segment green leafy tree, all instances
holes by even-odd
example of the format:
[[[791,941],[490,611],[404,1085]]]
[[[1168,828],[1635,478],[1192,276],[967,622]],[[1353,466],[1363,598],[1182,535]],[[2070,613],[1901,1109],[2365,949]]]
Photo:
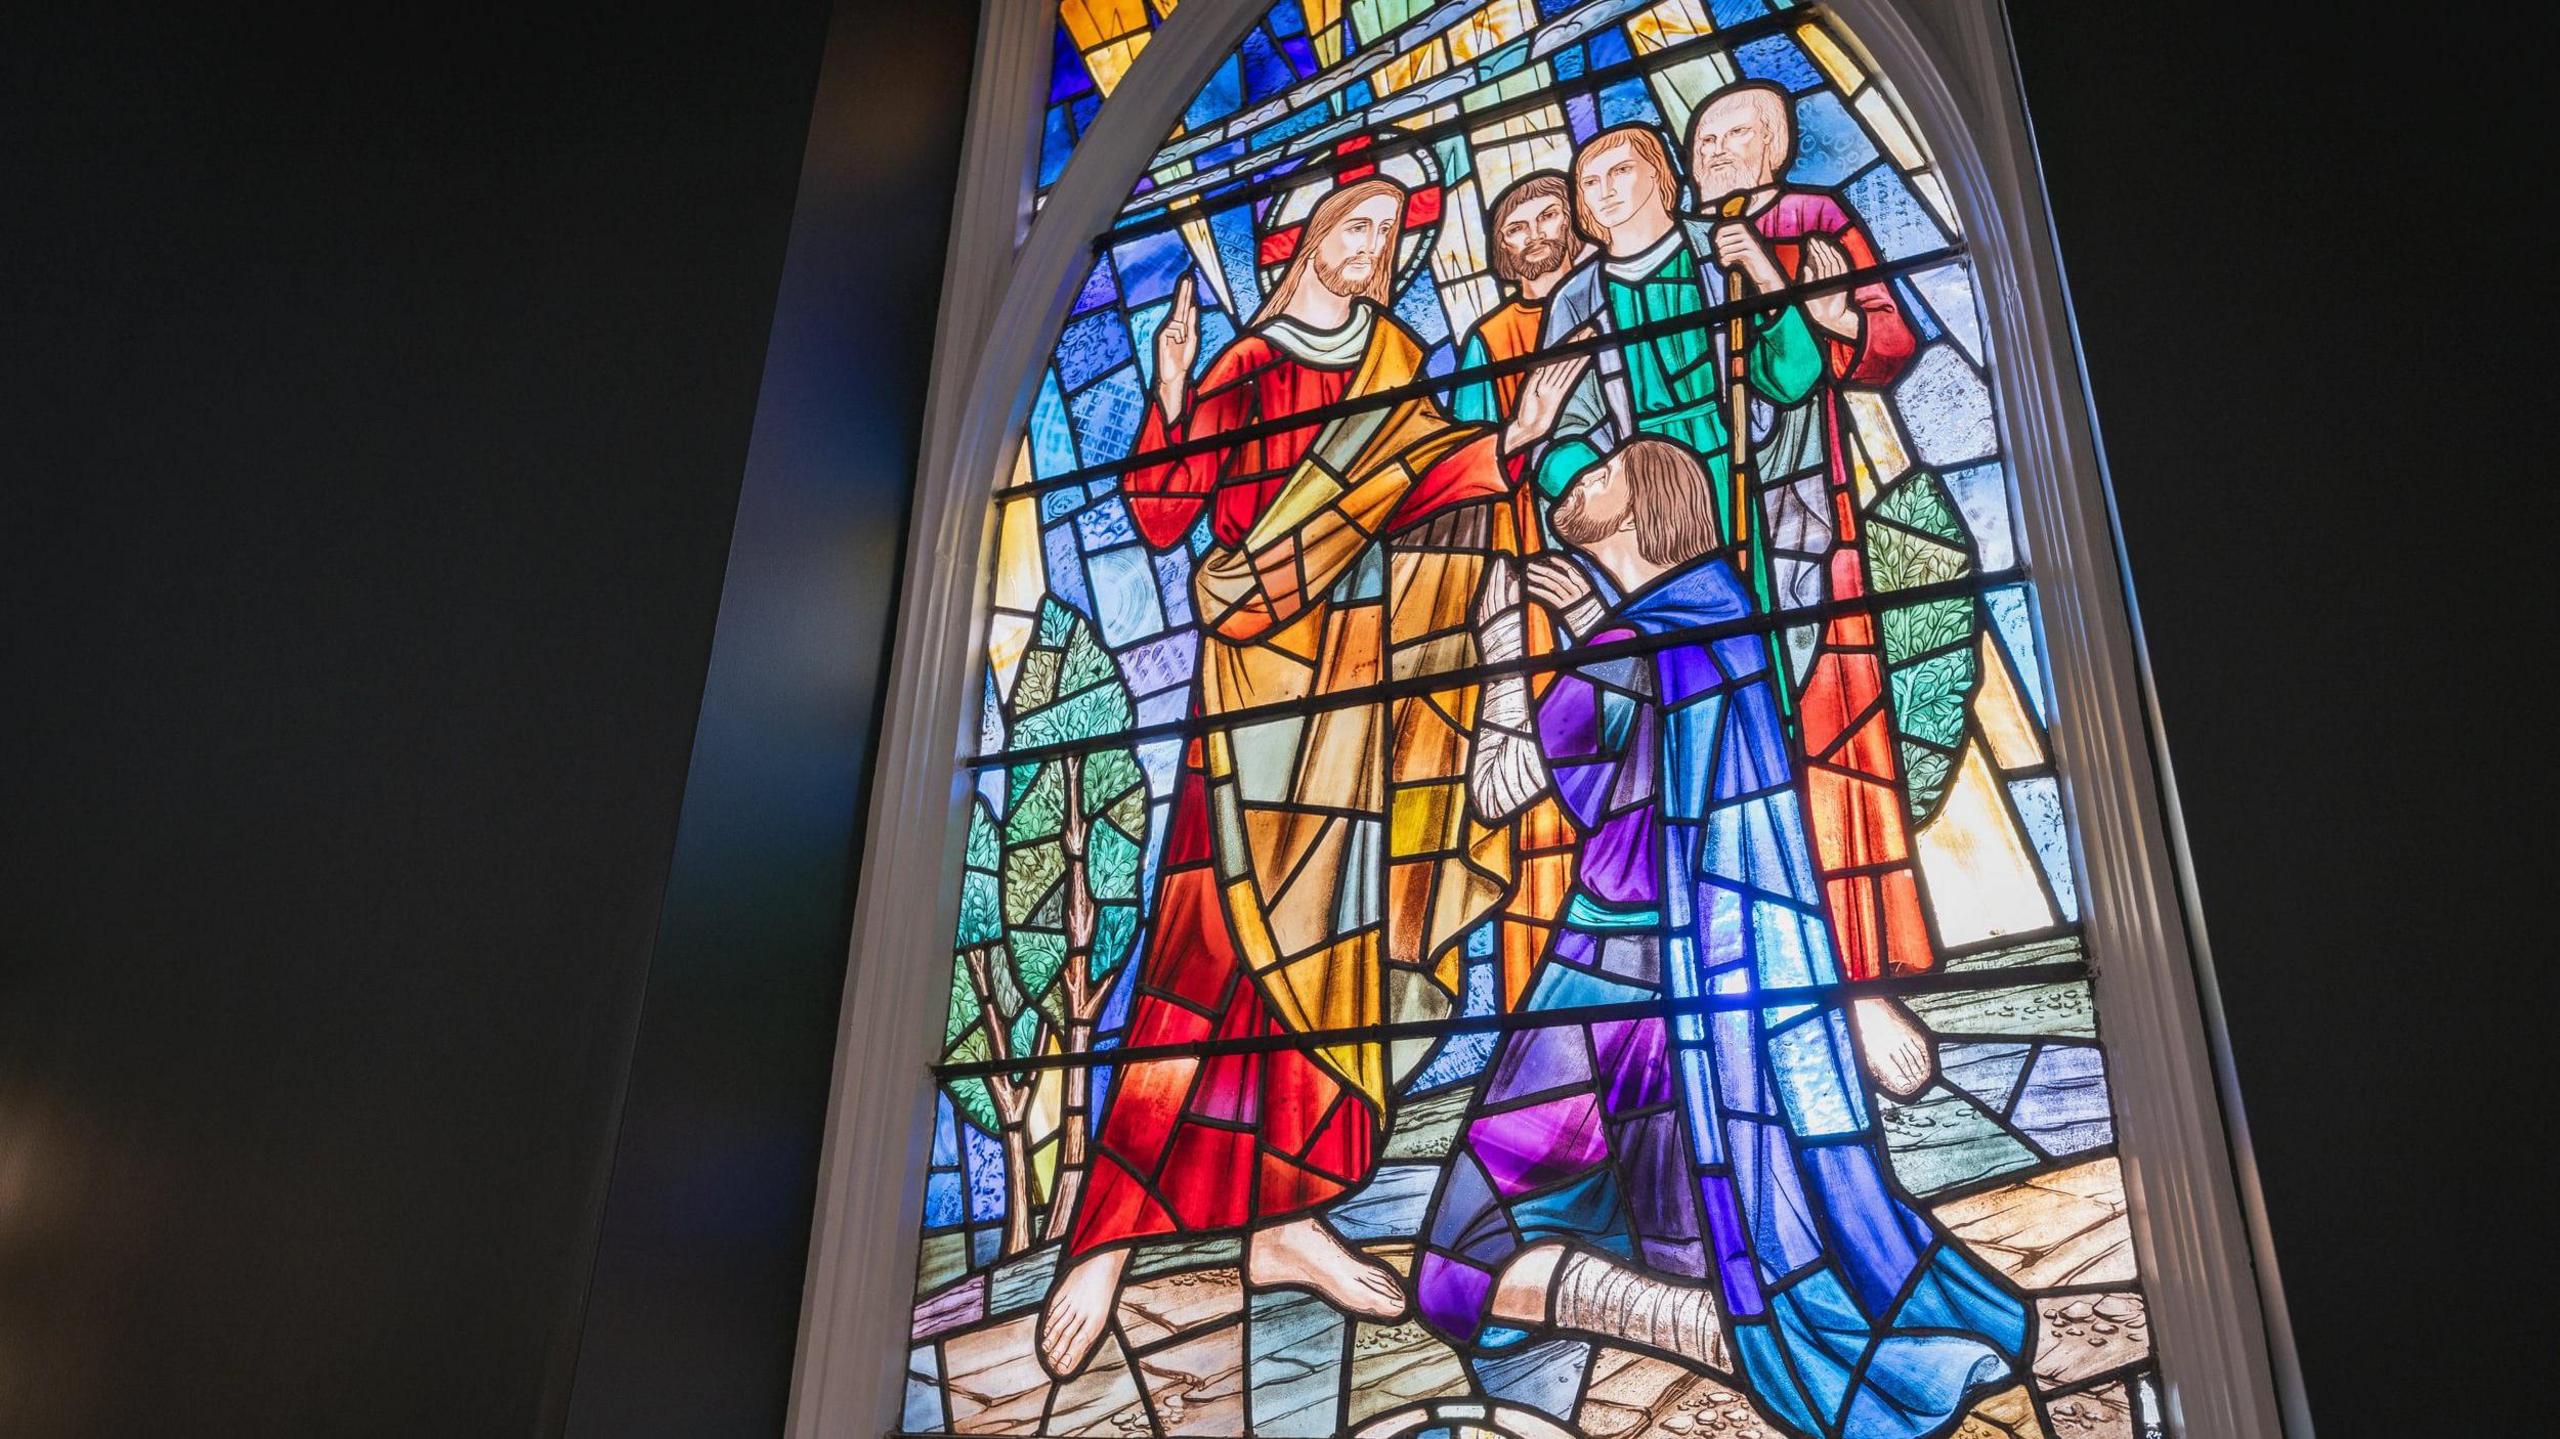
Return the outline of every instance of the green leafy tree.
[[[1002,818],[981,799],[973,803],[949,1043],[997,1061],[1034,1059],[1051,1043],[1066,1056],[1088,1054],[1114,982],[1137,948],[1142,863],[1149,815],[1145,778],[1131,747],[1107,745],[1022,760],[1006,767]],[[1048,599],[1002,711],[1007,752],[1080,746],[1127,730],[1134,706],[1116,665],[1081,614]],[[1033,1087],[1029,1071],[985,1080],[982,1095],[956,1095],[990,1131],[1003,1133],[1008,1174],[1007,1253],[1019,1252],[1031,1243],[1032,1157],[1028,1129]],[[1091,1110],[1088,1069],[1072,1062],[1066,1067],[1054,1190],[1048,1208],[1048,1237],[1059,1237],[1069,1221],[1089,1162]]]
[[[1909,811],[1914,821],[1927,819],[1945,793],[1966,733],[1969,707],[1979,679],[1976,602],[1972,597],[1948,597],[1885,606],[1880,617],[1892,720],[1903,763]],[[1868,513],[1868,558],[1874,587],[1880,595],[1945,583],[1975,573],[1972,543],[1958,512],[1936,475],[1916,470],[1886,491]]]
[[[1000,826],[983,799],[972,801],[964,870],[952,998],[946,1030],[945,1059],[957,1063],[1003,1063],[1038,1053],[1043,1017],[1026,999],[1009,956],[1002,915]],[[1019,1253],[1032,1243],[1029,1132],[1034,1077],[1027,1070],[997,1070],[957,1078],[948,1085],[956,1106],[981,1128],[1000,1137],[1004,1149],[1007,1190],[1004,1253]]]

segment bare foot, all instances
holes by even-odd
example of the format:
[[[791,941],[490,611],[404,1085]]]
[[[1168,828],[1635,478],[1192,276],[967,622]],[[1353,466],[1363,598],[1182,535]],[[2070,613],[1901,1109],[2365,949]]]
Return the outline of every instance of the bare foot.
[[[1043,1364],[1055,1379],[1065,1380],[1082,1371],[1110,1324],[1130,1250],[1123,1246],[1092,1253],[1074,1264],[1056,1283],[1048,1297],[1038,1329],[1038,1345]]]
[[[1406,1311],[1407,1299],[1401,1282],[1393,1270],[1350,1249],[1311,1216],[1255,1231],[1247,1248],[1246,1275],[1257,1286],[1308,1289],[1337,1307],[1360,1317],[1383,1321],[1396,1319]]]
[[[1882,1092],[1897,1100],[1908,1100],[1926,1088],[1936,1069],[1928,1036],[1897,1000],[1883,996],[1867,996],[1854,1001],[1851,1009],[1866,1067]]]

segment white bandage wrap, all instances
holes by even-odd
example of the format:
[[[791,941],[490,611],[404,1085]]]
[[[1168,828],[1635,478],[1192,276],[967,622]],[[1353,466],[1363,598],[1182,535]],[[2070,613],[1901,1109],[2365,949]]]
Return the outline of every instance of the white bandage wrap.
[[[1481,818],[1503,820],[1529,804],[1547,787],[1548,774],[1531,729],[1526,679],[1516,674],[1489,679],[1483,686],[1469,772],[1469,795]]]
[[[1614,1340],[1687,1359],[1720,1372],[1733,1372],[1716,1295],[1705,1285],[1667,1282],[1601,1256],[1578,1252],[1566,1256],[1554,1283],[1551,1311],[1557,1329]]]

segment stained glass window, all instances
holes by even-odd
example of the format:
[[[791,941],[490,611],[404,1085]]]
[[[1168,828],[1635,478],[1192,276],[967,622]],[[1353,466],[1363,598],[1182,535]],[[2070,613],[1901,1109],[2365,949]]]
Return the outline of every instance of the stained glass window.
[[[1174,10],[1177,0],[1060,0],[1037,180],[1037,194],[1043,197],[1060,176],[1075,146],[1146,45],[1156,26]]]
[[[1280,0],[1211,73],[1105,233],[1044,370],[1012,475],[997,490],[983,685],[950,970],[903,1423],[906,1432],[1145,1436],[2139,1436],[2166,1432],[2119,1166],[2028,560],[2014,527],[1984,323],[1958,213],[1925,142],[1833,17],[1753,0]],[[1167,6],[1065,3],[1045,183]]]

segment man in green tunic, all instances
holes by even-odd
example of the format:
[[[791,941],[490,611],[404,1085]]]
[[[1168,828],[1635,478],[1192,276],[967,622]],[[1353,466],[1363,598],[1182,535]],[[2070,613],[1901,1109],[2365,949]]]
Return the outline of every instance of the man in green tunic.
[[[1786,286],[1784,275],[1762,236],[1743,219],[1685,219],[1676,212],[1681,190],[1666,145],[1648,125],[1629,124],[1602,131],[1581,147],[1575,161],[1576,222],[1602,250],[1560,283],[1549,300],[1543,346],[1658,324]],[[1736,535],[1727,321],[1717,320],[1605,349],[1570,399],[1531,472],[1543,495],[1559,496],[1577,476],[1638,434],[1660,435],[1691,449],[1710,472],[1720,534]],[[1744,371],[1753,413],[1765,423],[1809,395],[1824,373],[1824,356],[1799,303],[1744,317]],[[1744,572],[1764,612],[1773,605],[1769,557],[1757,524],[1745,525]],[[1746,293],[1733,295],[1733,276],[1739,276]]]

